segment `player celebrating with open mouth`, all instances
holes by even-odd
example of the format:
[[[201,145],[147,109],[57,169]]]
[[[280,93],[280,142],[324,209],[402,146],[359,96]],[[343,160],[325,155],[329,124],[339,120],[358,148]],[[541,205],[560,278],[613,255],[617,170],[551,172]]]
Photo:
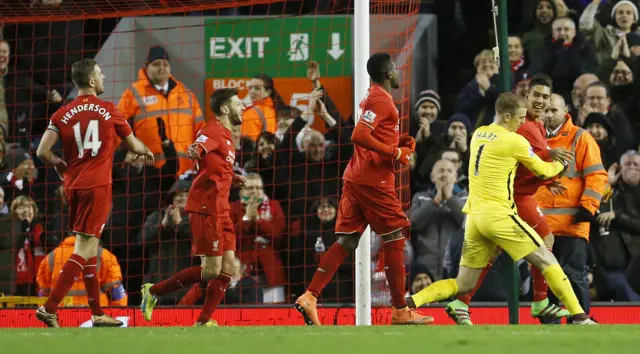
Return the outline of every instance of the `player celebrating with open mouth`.
[[[404,297],[405,289],[404,249],[405,239],[401,231],[411,224],[403,211],[395,190],[395,178],[394,161],[407,165],[415,148],[415,140],[408,136],[399,138],[399,114],[389,91],[399,88],[398,73],[395,64],[388,53],[377,53],[368,58],[367,71],[373,83],[360,104],[355,126],[351,139],[355,146],[353,155],[343,175],[344,183],[336,222],[335,233],[341,235],[338,240],[323,257],[306,292],[296,300],[295,307],[302,315],[307,325],[321,325],[316,308],[317,298],[347,256],[357,248],[361,234],[365,231],[367,225],[384,240],[384,253],[385,271],[391,292],[393,309],[392,324],[430,324],[434,318],[420,315],[413,309],[408,308]]]

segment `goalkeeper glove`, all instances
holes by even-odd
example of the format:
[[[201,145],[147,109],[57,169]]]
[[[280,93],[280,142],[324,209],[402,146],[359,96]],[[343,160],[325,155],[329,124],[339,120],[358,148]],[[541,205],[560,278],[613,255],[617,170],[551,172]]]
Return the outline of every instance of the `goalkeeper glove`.
[[[404,165],[408,165],[410,162],[413,151],[408,147],[401,147],[397,149],[397,153],[396,158],[400,163]]]
[[[410,148],[412,152],[415,152],[416,144],[416,142],[414,138],[410,136],[407,135],[400,138],[399,143],[399,147],[406,147]]]
[[[576,213],[574,217],[574,225],[575,223],[586,222],[595,222],[596,220],[593,214],[583,207],[581,205]]]

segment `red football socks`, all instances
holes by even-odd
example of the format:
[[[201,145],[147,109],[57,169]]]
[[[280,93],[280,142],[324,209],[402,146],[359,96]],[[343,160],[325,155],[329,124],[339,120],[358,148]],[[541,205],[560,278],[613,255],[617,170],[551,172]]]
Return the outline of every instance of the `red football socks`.
[[[203,269],[199,266],[195,266],[183,270],[171,277],[163,281],[152,286],[149,290],[152,295],[157,296],[162,296],[182,288],[188,287],[202,280],[201,273]]]
[[[97,257],[90,257],[87,261],[82,272],[83,276],[83,279],[88,298],[88,302],[91,309],[92,315],[97,316],[105,315],[100,305],[100,289],[98,276],[96,272],[97,270]]]
[[[58,279],[51,292],[51,293],[44,306],[47,313],[52,314],[56,313],[59,305],[74,283],[76,278],[83,270],[86,260],[82,257],[76,254],[72,254],[68,260],[65,263],[61,271]]]
[[[321,260],[310,284],[307,290],[317,297],[319,296],[323,289],[331,280],[339,267],[344,261],[348,254],[339,242],[335,242],[328,250]]]
[[[405,292],[406,294],[405,283],[405,278],[406,276],[404,264],[404,250],[405,238],[398,239],[384,242],[384,257],[385,273],[390,290],[392,304],[394,308],[399,309],[406,307]]]
[[[209,281],[206,292],[205,302],[197,321],[200,323],[205,323],[209,321],[218,305],[220,304],[225,294],[227,288],[231,280],[231,275],[224,273],[220,273],[216,279]]]
[[[548,297],[548,285],[543,275],[541,270],[534,266],[531,266],[531,273],[533,281],[533,301],[536,302],[544,300]]]
[[[471,302],[471,300],[474,295],[480,287],[485,277],[492,266],[492,262],[489,262],[485,268],[482,271],[476,285],[472,291],[466,294],[458,296],[457,299],[461,301],[467,305]]]

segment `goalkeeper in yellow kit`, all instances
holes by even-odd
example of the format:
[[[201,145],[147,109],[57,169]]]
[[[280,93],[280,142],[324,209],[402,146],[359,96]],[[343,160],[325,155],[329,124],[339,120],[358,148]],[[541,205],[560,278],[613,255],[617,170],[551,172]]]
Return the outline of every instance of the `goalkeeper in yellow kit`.
[[[560,162],[544,162],[533,151],[527,139],[515,133],[525,119],[527,111],[524,99],[512,93],[505,93],[500,96],[495,104],[496,116],[494,123],[477,129],[473,134],[470,146],[471,154],[469,168],[469,196],[463,210],[466,215],[465,234],[459,273],[456,279],[448,279],[437,281],[413,296],[406,302],[411,307],[418,307],[424,304],[446,299],[452,296],[469,292],[474,288],[483,269],[496,253],[499,246],[515,260],[524,259],[540,269],[553,293],[561,300],[571,314],[570,323],[579,324],[592,324],[596,323],[584,313],[565,274],[552,253],[547,248],[539,235],[518,216],[513,197],[513,182],[519,162],[540,178],[547,179],[562,173],[570,161]]]

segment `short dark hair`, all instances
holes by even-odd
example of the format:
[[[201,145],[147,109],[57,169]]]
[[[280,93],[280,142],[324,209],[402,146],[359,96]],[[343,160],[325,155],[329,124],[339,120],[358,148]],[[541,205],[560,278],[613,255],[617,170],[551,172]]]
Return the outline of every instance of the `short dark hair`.
[[[495,104],[495,110],[497,114],[503,114],[508,113],[515,114],[516,109],[525,108],[526,106],[526,101],[520,96],[514,93],[510,92],[506,92],[501,94],[498,98]]]
[[[367,64],[367,71],[373,82],[379,83],[383,82],[386,78],[386,74],[391,68],[391,64],[392,60],[390,55],[387,53],[375,53],[368,59]]]
[[[73,83],[79,88],[88,88],[90,85],[89,81],[94,71],[97,64],[96,60],[90,59],[83,59],[72,64],[71,76]]]
[[[610,93],[609,86],[605,83],[601,81],[597,81],[588,85],[584,92],[584,93],[586,97],[586,92],[587,92],[589,88],[596,87],[600,87],[604,89],[606,93],[607,97],[610,97]]]
[[[539,73],[534,75],[531,79],[530,84],[531,89],[535,86],[543,86],[548,87],[552,92],[553,90],[553,81],[550,76],[547,75],[543,73]]]
[[[237,89],[233,88],[223,88],[215,91],[211,96],[210,105],[213,112],[217,115],[222,115],[221,108],[223,105],[227,104],[229,99],[238,94]]]

